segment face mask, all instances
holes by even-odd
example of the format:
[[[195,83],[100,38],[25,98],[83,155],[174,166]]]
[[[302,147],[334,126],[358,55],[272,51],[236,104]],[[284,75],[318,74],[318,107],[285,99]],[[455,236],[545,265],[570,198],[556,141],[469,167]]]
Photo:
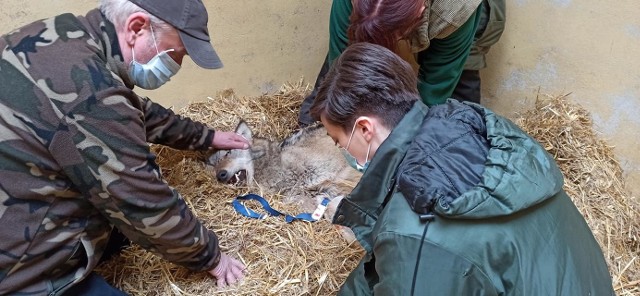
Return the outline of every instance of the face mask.
[[[151,26],[152,35],[155,48],[156,46],[157,55],[151,59],[147,64],[139,64],[135,59],[135,54],[132,47],[132,61],[129,70],[129,75],[134,84],[142,88],[150,90],[158,88],[170,80],[171,77],[176,74],[181,67],[178,63],[173,60],[167,53],[175,50],[173,49],[167,50],[159,53],[158,50],[152,27]]]
[[[348,148],[353,137],[357,123],[355,123],[353,128],[349,139],[346,148],[341,148],[341,151],[343,155],[349,164],[349,165],[355,169],[360,172],[364,172],[368,167],[370,162],[368,160],[369,152],[370,154],[371,143],[369,144],[366,157],[364,165],[360,165],[357,161],[357,159],[348,152]]]

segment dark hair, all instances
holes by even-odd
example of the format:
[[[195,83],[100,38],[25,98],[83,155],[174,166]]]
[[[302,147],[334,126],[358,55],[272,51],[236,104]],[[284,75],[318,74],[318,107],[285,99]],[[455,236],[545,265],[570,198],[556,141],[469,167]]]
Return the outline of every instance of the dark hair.
[[[311,107],[311,114],[317,121],[322,116],[331,123],[341,126],[349,130],[359,116],[372,116],[380,119],[385,127],[393,129],[420,97],[417,88],[417,78],[411,66],[391,51],[381,46],[369,43],[356,43],[348,47],[334,63],[319,87],[316,97]]]
[[[398,40],[404,38],[418,26],[420,25],[422,18],[421,9],[425,4],[425,0],[354,0],[352,13],[350,17],[350,24],[348,28],[348,37],[351,43],[364,42],[368,42],[380,45],[397,53],[397,48]]]

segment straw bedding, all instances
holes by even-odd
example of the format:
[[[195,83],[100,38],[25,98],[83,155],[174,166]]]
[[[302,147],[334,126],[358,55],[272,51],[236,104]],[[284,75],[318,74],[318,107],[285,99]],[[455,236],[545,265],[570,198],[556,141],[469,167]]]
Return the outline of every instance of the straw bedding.
[[[585,218],[604,252],[613,281],[614,288],[618,295],[640,295],[640,222],[639,218],[640,204],[636,198],[630,196],[625,187],[622,169],[614,156],[613,149],[594,131],[590,113],[578,105],[571,103],[566,96],[538,98],[533,109],[523,112],[516,121],[524,130],[537,139],[556,160],[565,176],[564,188]]]
[[[202,153],[179,151],[156,145],[153,149],[158,155],[158,162],[168,183],[179,191],[204,224],[215,231],[220,239],[221,248],[246,264],[248,273],[244,281],[236,286],[218,289],[208,273],[195,273],[167,262],[135,245],[128,248],[119,256],[102,265],[98,270],[107,280],[131,295],[334,295],[363,255],[361,248],[356,244],[348,245],[326,219],[315,223],[299,222],[286,224],[282,218],[272,217],[262,220],[249,219],[235,213],[229,203],[234,197],[248,193],[248,189],[218,184],[215,179],[204,167]],[[558,161],[566,177],[565,188],[587,220],[605,254],[618,295],[640,295],[640,253],[638,212],[640,208],[624,189],[622,172],[613,155],[612,149],[594,133],[590,116],[584,109],[571,103],[564,97],[539,99],[534,108],[520,115],[516,122],[539,141]],[[246,120],[257,135],[275,140],[283,139],[296,128],[298,108],[309,88],[301,82],[294,84],[287,84],[276,94],[257,97],[239,97],[229,90],[221,92],[216,98],[190,104],[178,113],[222,130],[232,130],[240,118]],[[282,197],[264,192],[254,192],[262,195],[270,201],[273,207],[287,213],[299,213],[297,207],[280,202]]]

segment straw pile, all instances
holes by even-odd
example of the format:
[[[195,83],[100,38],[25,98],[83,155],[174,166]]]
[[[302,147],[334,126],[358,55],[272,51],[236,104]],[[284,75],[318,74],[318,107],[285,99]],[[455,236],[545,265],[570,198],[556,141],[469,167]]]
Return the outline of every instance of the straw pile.
[[[249,272],[244,282],[235,287],[218,289],[214,280],[205,273],[194,273],[165,261],[135,246],[129,248],[120,256],[103,265],[99,271],[110,282],[132,295],[334,295],[363,254],[358,245],[347,245],[330,223],[324,220],[316,223],[296,222],[287,225],[280,217],[255,220],[237,215],[229,204],[234,197],[247,193],[247,189],[218,184],[202,165],[203,155],[156,146],[155,151],[167,182],[178,190],[203,222],[218,234],[222,249],[245,263]],[[640,278],[639,237],[638,204],[625,193],[621,168],[613,157],[612,149],[594,134],[588,113],[578,106],[570,104],[565,97],[538,100],[534,109],[523,113],[517,121],[526,131],[539,140],[558,161],[566,177],[565,188],[587,220],[606,256],[618,295],[640,295],[638,282]],[[296,126],[298,110],[303,97],[310,90],[300,82],[294,85],[285,85],[278,94],[252,98],[238,97],[231,91],[225,91],[205,102],[192,103],[178,113],[223,130],[232,130],[240,118],[245,119],[259,136],[277,140],[284,139]],[[287,213],[299,213],[295,207],[281,203],[281,196],[257,192],[269,200],[273,207]]]
[[[605,143],[593,130],[591,116],[584,108],[570,102],[566,96],[538,98],[533,109],[523,113],[516,122],[543,145],[547,151],[553,155],[565,176],[565,189],[587,221],[603,251],[612,276],[614,288],[618,295],[640,295],[640,215],[640,205],[637,199],[630,196],[625,187],[622,169],[614,156],[613,148]]]

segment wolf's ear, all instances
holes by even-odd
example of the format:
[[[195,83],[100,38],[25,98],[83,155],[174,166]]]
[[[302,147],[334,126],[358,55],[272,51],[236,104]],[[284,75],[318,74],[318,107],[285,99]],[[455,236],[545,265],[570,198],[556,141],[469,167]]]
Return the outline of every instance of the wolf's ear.
[[[253,143],[250,149],[251,153],[252,159],[257,159],[262,157],[266,155],[269,148],[269,141],[265,139],[259,138],[255,138],[254,140],[253,138]]]
[[[243,120],[240,120],[240,121],[236,128],[235,132],[240,135],[241,135],[245,138],[250,141],[252,141],[252,132],[250,128],[247,123]]]

